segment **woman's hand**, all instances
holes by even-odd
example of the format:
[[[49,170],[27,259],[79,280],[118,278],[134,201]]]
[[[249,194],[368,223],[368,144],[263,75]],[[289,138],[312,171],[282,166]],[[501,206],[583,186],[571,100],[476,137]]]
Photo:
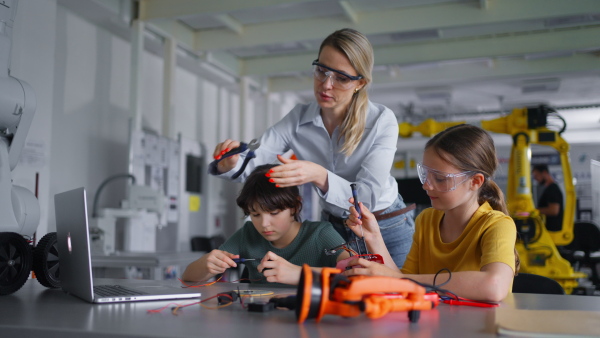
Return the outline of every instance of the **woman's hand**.
[[[213,155],[214,159],[217,160],[221,159],[221,156],[231,150],[240,146],[240,142],[238,141],[228,139],[223,142],[219,143],[215,148]],[[224,173],[229,171],[233,169],[236,165],[239,158],[239,154],[237,154],[224,159],[218,163],[217,168],[220,173]]]
[[[324,193],[328,191],[327,169],[313,162],[300,160],[294,160],[277,155],[277,159],[284,164],[282,164],[271,169],[267,175],[271,180],[269,181],[280,187],[298,186],[307,183],[313,183]]]
[[[209,273],[214,275],[224,273],[228,268],[233,267],[237,267],[237,264],[231,259],[239,258],[239,255],[235,255],[225,251],[214,249],[209,253],[202,257],[201,260],[204,260],[204,264],[206,267]]]
[[[362,258],[357,258],[348,262],[348,266],[354,266],[359,265],[362,267],[353,268],[349,270],[344,271],[343,274],[347,276],[357,275],[376,276],[383,276],[401,278],[403,277],[402,273],[396,268],[392,268],[382,264],[376,262],[372,262]]]
[[[281,257],[269,251],[263,258],[257,268],[259,272],[265,276],[268,282],[274,282],[293,285],[297,285],[299,281],[302,269],[301,267],[293,264]]]

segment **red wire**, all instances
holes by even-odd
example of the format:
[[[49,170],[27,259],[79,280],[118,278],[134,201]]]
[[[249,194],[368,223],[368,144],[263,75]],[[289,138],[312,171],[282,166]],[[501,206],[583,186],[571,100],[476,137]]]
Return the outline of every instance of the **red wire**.
[[[218,282],[223,276],[222,274],[219,278],[214,281],[204,284],[198,284],[200,285],[195,284],[195,285],[188,284],[179,278],[177,279],[186,287],[199,287],[212,285]]]
[[[179,278],[178,279],[186,288],[189,287],[198,287],[209,286],[214,284],[218,282],[223,283],[227,282],[228,283],[234,283],[246,280],[250,282],[254,282],[263,280],[266,278],[259,279],[255,279],[243,278],[233,281],[221,281],[222,277],[223,279],[223,273],[219,278],[214,281],[208,283],[202,284],[188,284],[184,281]],[[203,282],[205,281],[201,281],[199,282]]]

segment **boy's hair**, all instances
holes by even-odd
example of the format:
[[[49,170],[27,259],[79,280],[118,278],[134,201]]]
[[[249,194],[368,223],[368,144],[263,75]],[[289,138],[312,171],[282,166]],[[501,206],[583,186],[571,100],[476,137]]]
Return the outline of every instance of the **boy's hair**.
[[[478,201],[480,205],[487,201],[494,210],[500,211],[509,216],[503,192],[495,182],[491,179],[498,166],[498,162],[493,139],[486,131],[476,126],[465,124],[461,124],[449,128],[437,134],[426,143],[425,149],[432,149],[445,161],[451,164],[461,171],[471,171],[483,174],[486,179],[479,190]],[[515,247],[515,274],[517,274],[520,268],[520,259]]]
[[[269,178],[265,176],[269,170],[278,165],[270,164],[257,166],[248,177],[239,195],[236,200],[237,204],[244,212],[245,216],[257,211],[253,208],[257,207],[264,211],[270,211],[292,209],[292,214],[295,221],[300,221],[300,212],[302,208],[302,199],[297,186],[287,187],[282,188],[276,187],[274,183],[269,182]]]

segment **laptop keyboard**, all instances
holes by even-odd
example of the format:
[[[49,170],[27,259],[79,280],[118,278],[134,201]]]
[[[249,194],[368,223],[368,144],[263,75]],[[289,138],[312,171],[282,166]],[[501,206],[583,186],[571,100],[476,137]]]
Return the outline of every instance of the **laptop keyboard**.
[[[99,296],[103,297],[124,296],[130,296],[148,294],[143,292],[135,290],[129,289],[125,287],[117,285],[99,285],[94,287],[94,293]]]

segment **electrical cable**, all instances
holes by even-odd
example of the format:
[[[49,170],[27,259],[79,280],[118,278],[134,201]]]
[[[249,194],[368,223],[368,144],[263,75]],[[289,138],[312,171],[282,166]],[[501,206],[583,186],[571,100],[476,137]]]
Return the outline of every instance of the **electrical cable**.
[[[235,290],[227,292],[222,292],[201,301],[186,304],[170,303],[160,308],[147,310],[147,313],[159,313],[170,307],[172,315],[178,315],[179,309],[199,304],[201,306],[207,309],[219,309],[233,304],[238,299],[242,308],[247,309],[250,303],[245,303],[242,297],[257,297],[274,295],[274,292],[261,290],[239,290],[239,286],[237,291]],[[218,306],[210,306],[203,304],[208,301],[217,298],[218,302]],[[253,292],[244,294],[244,291],[248,292],[251,291]]]
[[[499,304],[489,302],[474,300],[458,296],[454,293],[446,289],[441,288],[441,286],[446,285],[450,281],[452,276],[452,272],[447,268],[442,268],[434,275],[433,284],[422,283],[409,278],[405,278],[425,288],[427,293],[435,292],[437,294],[441,301],[450,305],[463,305],[479,307],[495,307]],[[448,273],[448,279],[444,282],[440,284],[436,284],[436,280],[439,274],[445,271],[449,272]]]
[[[566,120],[559,114],[557,110],[549,107],[549,108],[551,111],[551,113],[547,116],[549,117],[553,117],[562,121],[562,127],[558,132],[558,134],[562,134],[566,129],[567,125]]]
[[[187,288],[200,287],[212,285],[216,283],[220,280],[222,279],[223,275],[221,275],[215,280],[211,282],[203,284],[188,284],[181,279],[179,277],[178,279],[183,285],[183,287]],[[201,281],[199,282],[203,282],[205,281]]]
[[[170,303],[160,308],[147,310],[147,313],[159,313],[163,311],[171,306],[176,305],[170,309],[173,315],[178,315],[178,311],[179,309],[187,307],[198,304],[208,309],[216,309],[225,307],[233,304],[233,298],[227,294],[221,293],[200,301],[186,304]],[[228,297],[232,299],[232,301],[228,303],[220,305],[216,307],[209,307],[201,303],[203,303],[207,301],[219,297]]]
[[[222,283],[226,282],[233,283],[244,281],[255,282],[263,280],[266,278],[259,279],[241,278],[237,280],[231,281],[223,281],[221,280],[225,274],[221,274],[217,279],[211,282],[206,283],[202,284],[191,284],[187,283],[181,279],[179,277],[178,279],[183,286],[181,287],[186,288],[191,288],[208,286],[212,285],[216,283]],[[196,283],[200,283],[208,281],[210,279],[206,279],[208,280],[199,281]]]

